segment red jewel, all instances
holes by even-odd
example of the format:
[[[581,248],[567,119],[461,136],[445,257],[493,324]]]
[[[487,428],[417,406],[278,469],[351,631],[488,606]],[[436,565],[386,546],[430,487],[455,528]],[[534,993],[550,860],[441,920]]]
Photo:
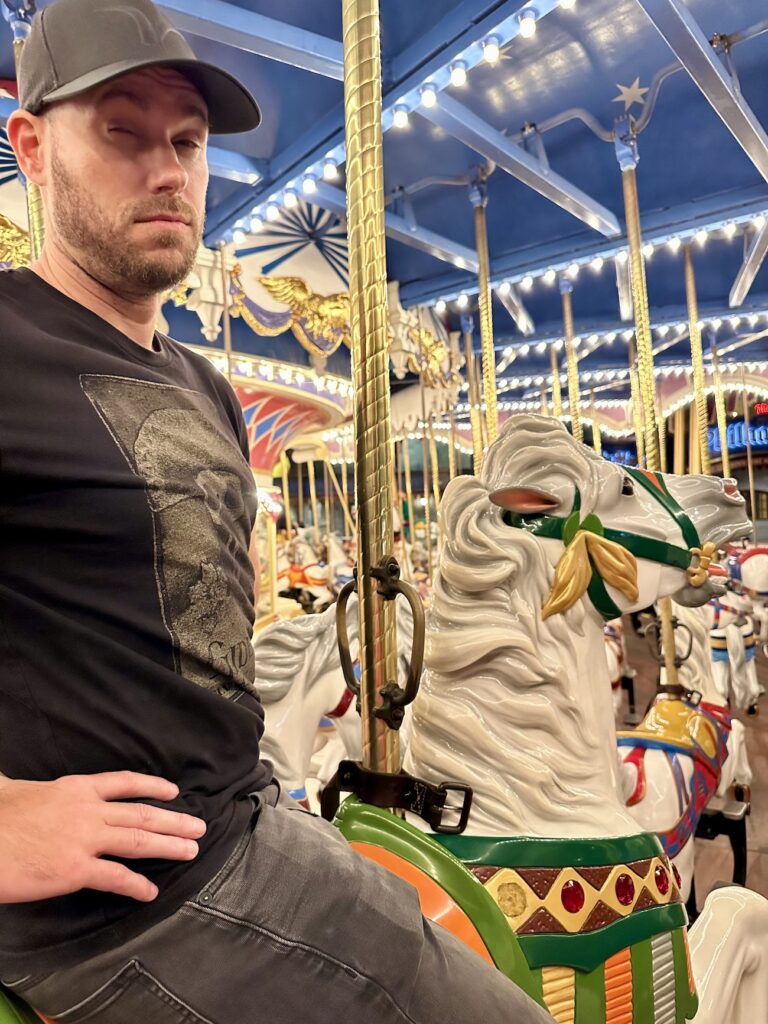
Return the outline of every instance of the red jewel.
[[[615,887],[616,895],[618,900],[623,906],[627,906],[631,904],[634,898],[635,892],[634,884],[631,878],[626,874],[620,874],[616,880]]]
[[[678,888],[682,888],[682,880],[679,872],[677,867],[673,862],[672,869],[676,883],[677,883]]]
[[[667,872],[663,866],[657,865],[655,869],[654,877],[658,891],[662,895],[666,895],[669,890],[669,877]]]
[[[561,892],[561,898],[564,908],[571,913],[577,913],[583,908],[585,901],[585,894],[582,885],[577,881],[572,879],[566,882],[563,886]]]

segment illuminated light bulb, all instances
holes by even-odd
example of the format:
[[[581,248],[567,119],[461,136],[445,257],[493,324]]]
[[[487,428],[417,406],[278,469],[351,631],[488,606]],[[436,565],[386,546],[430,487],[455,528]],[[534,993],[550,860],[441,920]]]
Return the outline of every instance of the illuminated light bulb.
[[[421,87],[420,94],[420,100],[423,106],[429,108],[434,107],[437,102],[437,91],[434,85],[430,83],[428,83]]]
[[[593,271],[597,272],[601,271],[604,265],[604,260],[601,256],[597,256],[591,260],[590,265]]]
[[[740,316],[732,316],[729,321],[732,328],[736,328],[740,325],[741,321]]]
[[[616,257],[617,262],[622,265],[626,263],[628,259],[628,254],[626,250],[621,250]]]
[[[587,340],[588,340],[588,344],[593,345],[594,345],[598,342],[599,338],[600,337],[596,334],[592,334]]]
[[[525,275],[521,281],[521,286],[522,290],[527,292],[531,290],[535,281],[531,275]]]
[[[696,232],[694,237],[696,241],[700,246],[704,246],[708,239],[708,232],[705,228],[701,228]]]
[[[574,347],[579,347],[581,343],[582,340],[580,336],[576,335],[572,340],[572,343]]]
[[[677,253],[681,247],[682,243],[679,237],[675,237],[670,239],[668,243],[668,247],[673,253]]]
[[[299,198],[295,189],[290,188],[285,190],[284,197],[284,206],[289,209],[297,206]]]
[[[731,221],[726,224],[724,228],[724,232],[726,236],[729,240],[733,238],[737,230],[737,226],[735,222]]]
[[[758,323],[758,318],[757,314],[751,314],[748,318],[748,322],[750,326],[754,326]]]
[[[457,300],[457,304],[459,308],[464,308],[468,305],[469,299],[468,297],[464,292],[458,296]]]
[[[568,267],[566,271],[567,276],[571,278],[571,279],[575,279],[578,275],[580,268],[579,264],[573,261]]]
[[[628,342],[632,339],[634,332],[631,330],[625,330],[622,334],[623,339]]]
[[[453,262],[456,267],[460,269],[465,269],[466,265],[464,260],[460,257],[455,257]]]
[[[538,354],[542,354],[546,352],[546,347],[547,347],[545,342],[540,342],[536,347],[536,351]]]
[[[643,246],[643,254],[646,260],[650,260],[652,257],[655,250],[653,244],[649,243]]]
[[[574,8],[577,0],[561,0],[560,5],[562,9],[570,10]]]
[[[687,328],[686,324],[682,323],[678,323],[675,329],[677,334],[680,335],[684,334],[686,332]]]
[[[537,16],[535,10],[528,8],[520,13],[518,16],[519,31],[521,36],[525,38],[531,38],[536,34],[537,20]]]
[[[439,314],[443,314],[446,310],[446,304],[445,300],[439,299],[435,304],[435,311]]]
[[[276,203],[272,202],[267,204],[265,213],[267,221],[273,222],[279,219],[280,215],[280,206]]]
[[[504,281],[498,287],[497,291],[500,295],[504,296],[508,295],[511,289],[511,285],[508,281]]]
[[[710,320],[710,325],[715,329],[713,330],[718,331],[722,325],[722,321],[718,318],[714,318],[716,319]]]
[[[490,36],[483,44],[483,52],[484,58],[489,64],[493,64],[497,63],[500,57],[500,44],[498,38],[494,36]]]
[[[616,332],[609,332],[604,336],[605,340],[608,345],[612,344],[616,338]]]
[[[669,330],[669,325],[661,325],[658,329],[659,335],[663,338],[668,334]]]
[[[766,218],[763,214],[759,214],[754,218],[752,222],[755,228],[759,230],[765,226],[766,222]]]
[[[261,231],[263,227],[263,221],[260,215],[254,215],[250,221],[250,229],[251,233],[257,233]]]
[[[529,350],[530,346],[526,344],[527,345],[524,345],[520,346],[519,351],[520,355],[525,356],[529,353]]]
[[[310,195],[315,194],[317,190],[317,183],[316,178],[312,175],[305,175],[302,181],[302,190],[305,194]]]
[[[335,180],[338,176],[338,167],[335,161],[330,158],[326,158],[323,164],[323,178],[326,180]]]
[[[393,123],[394,127],[402,129],[408,127],[409,123],[409,115],[408,108],[403,105],[396,105],[393,114]]]
[[[240,243],[246,240],[246,232],[240,228],[234,230],[233,235],[233,241],[236,243]]]
[[[550,269],[545,272],[543,276],[543,280],[546,285],[551,285],[555,283],[556,277],[556,272],[552,269]]]
[[[455,61],[450,67],[450,81],[452,86],[462,88],[467,82],[467,64],[463,61]]]

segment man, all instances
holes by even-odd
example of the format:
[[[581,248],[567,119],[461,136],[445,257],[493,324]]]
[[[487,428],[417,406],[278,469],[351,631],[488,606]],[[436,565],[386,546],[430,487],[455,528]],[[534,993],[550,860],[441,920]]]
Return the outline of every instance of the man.
[[[154,332],[160,294],[190,272],[201,236],[207,180],[207,133],[253,129],[260,117],[254,100],[230,75],[196,60],[185,41],[147,0],[55,0],[36,20],[22,55],[20,108],[7,127],[22,172],[41,187],[47,232],[43,253],[31,270],[0,274],[0,658],[0,879],[0,977],[44,1014],[70,1022],[318,1022],[454,1024],[549,1020],[546,1014],[439,927],[422,919],[413,889],[354,853],[327,823],[278,803],[278,788],[257,753],[263,725],[251,648],[253,573],[247,556],[255,507],[244,426],[234,393],[207,361]],[[15,874],[3,874],[9,852]]]

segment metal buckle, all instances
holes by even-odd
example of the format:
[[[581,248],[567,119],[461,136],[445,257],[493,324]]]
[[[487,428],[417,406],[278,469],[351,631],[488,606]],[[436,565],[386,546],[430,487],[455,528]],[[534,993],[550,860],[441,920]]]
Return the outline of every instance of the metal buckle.
[[[434,832],[447,835],[457,835],[463,833],[467,826],[473,798],[473,790],[467,784],[444,782],[437,787],[438,792],[443,793],[447,801],[448,792],[459,792],[465,794],[459,812],[458,822],[454,825],[443,825],[443,817],[446,811],[445,802],[441,810],[439,822],[432,825]]]

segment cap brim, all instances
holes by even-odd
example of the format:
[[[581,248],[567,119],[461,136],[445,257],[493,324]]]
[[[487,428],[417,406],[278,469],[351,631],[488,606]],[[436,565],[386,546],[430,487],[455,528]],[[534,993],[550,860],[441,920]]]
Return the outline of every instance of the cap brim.
[[[211,134],[231,134],[249,131],[257,127],[261,121],[260,109],[252,95],[235,77],[215,66],[201,61],[181,58],[180,59],[138,61],[132,60],[110,64],[92,71],[44,96],[41,105],[75,97],[94,87],[134,71],[151,67],[168,67],[176,69],[190,79],[200,92],[207,104]]]

